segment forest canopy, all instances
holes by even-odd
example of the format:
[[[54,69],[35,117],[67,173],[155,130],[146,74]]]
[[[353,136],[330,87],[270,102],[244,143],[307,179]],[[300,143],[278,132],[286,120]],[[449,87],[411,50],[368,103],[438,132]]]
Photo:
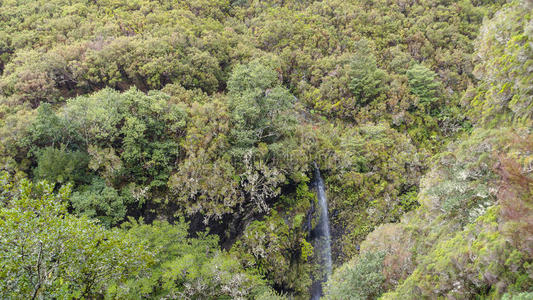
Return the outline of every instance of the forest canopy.
[[[326,299],[529,299],[533,294],[533,226],[531,220],[533,192],[533,25],[531,0],[320,1],[134,0],[7,0],[0,3],[0,299],[308,299],[317,293]],[[317,242],[320,238],[319,221],[324,216],[316,195],[322,178],[326,194],[333,273],[326,273]]]

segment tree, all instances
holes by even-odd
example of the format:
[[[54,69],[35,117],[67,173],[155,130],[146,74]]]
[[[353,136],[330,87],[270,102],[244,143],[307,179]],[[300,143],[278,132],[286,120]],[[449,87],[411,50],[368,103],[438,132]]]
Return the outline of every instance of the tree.
[[[410,89],[411,93],[417,96],[422,107],[426,109],[431,109],[431,107],[438,98],[438,95],[440,84],[439,82],[435,81],[436,73],[424,66],[419,64],[416,64],[407,71],[407,75]]]
[[[248,225],[239,239],[232,247],[232,252],[241,259],[244,265],[252,266],[273,283],[281,290],[296,295],[304,295],[308,290],[311,284],[310,271],[310,264],[308,264],[308,257],[312,256],[313,250],[313,246],[306,241],[306,233],[302,228],[302,223],[305,219],[303,213],[292,216],[284,216],[274,210],[262,221],[257,220]]]
[[[267,288],[264,281],[252,271],[244,270],[239,261],[230,255],[218,249],[218,237],[214,235],[209,235],[205,232],[197,232],[197,238],[188,238],[189,225],[181,217],[173,224],[163,221],[154,221],[151,225],[145,224],[142,220],[138,221],[132,220],[122,226],[133,239],[141,239],[145,241],[150,252],[156,254],[157,262],[146,276],[138,278],[131,278],[124,289],[111,294],[114,298],[123,299],[143,299],[147,297],[159,299],[176,299],[248,299]]]
[[[477,63],[472,73],[481,81],[464,95],[463,102],[468,103],[470,117],[476,122],[484,125],[497,126],[504,122],[519,123],[530,126],[533,118],[533,89],[531,83],[533,76],[531,65],[533,61],[533,53],[531,45],[533,38],[533,30],[530,22],[532,15],[533,2],[525,0],[510,3],[490,20],[486,20],[480,30],[480,35],[475,46],[476,52],[474,56]]]
[[[245,150],[255,146],[260,142],[271,143],[281,138],[295,122],[295,118],[289,112],[293,105],[295,98],[279,83],[276,72],[256,61],[246,65],[239,65],[234,69],[228,82],[229,100],[229,106],[234,127],[231,131],[231,136],[230,140],[241,158]]]
[[[50,146],[40,150],[37,159],[37,166],[34,171],[34,174],[37,179],[43,180],[47,180],[50,182],[67,183],[68,182],[77,184],[87,182],[87,167],[90,159],[86,153],[79,151],[70,151],[66,150],[63,144],[59,150]]]
[[[75,125],[57,115],[49,103],[42,103],[37,110],[37,115],[29,127],[27,135],[22,139],[24,143],[31,151],[35,151],[37,147],[47,147],[45,146],[57,147],[63,144],[67,148],[75,150],[79,150],[82,143],[82,138],[79,131]]]
[[[359,106],[363,106],[369,103],[378,97],[384,91],[384,84],[386,77],[386,72],[378,68],[376,61],[373,55],[364,51],[356,55],[350,64],[350,69],[348,73],[351,79],[348,86],[356,98]]]
[[[120,282],[131,276],[138,274],[151,264],[152,256],[141,243],[116,230],[110,231],[99,226],[85,217],[78,218],[67,213],[67,202],[70,192],[69,185],[60,188],[58,193],[54,193],[54,185],[44,182],[32,183],[26,179],[13,183],[5,172],[0,177],[0,251],[0,296],[12,299],[61,298],[94,298],[103,295],[107,287],[113,282]]]
[[[326,294],[326,299],[352,299],[356,300],[377,299],[383,291],[383,285],[385,278],[382,272],[383,262],[385,256],[384,252],[369,252],[364,255],[361,255],[356,261],[346,265],[341,268],[328,280]]]
[[[71,201],[75,211],[78,215],[85,215],[85,216],[98,219],[105,227],[109,227],[123,220],[126,213],[127,198],[118,193],[113,187],[107,186],[104,180],[100,178],[94,178],[91,184],[72,194]]]

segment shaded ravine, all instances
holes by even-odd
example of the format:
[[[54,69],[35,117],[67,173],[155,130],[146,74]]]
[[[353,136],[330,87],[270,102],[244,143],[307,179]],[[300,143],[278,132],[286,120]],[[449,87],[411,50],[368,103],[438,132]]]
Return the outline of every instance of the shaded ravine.
[[[320,265],[321,275],[319,278],[315,278],[312,286],[311,295],[311,300],[319,300],[323,293],[322,284],[327,281],[327,279],[331,273],[332,269],[331,241],[328,212],[328,206],[324,183],[319,170],[315,164],[315,184],[319,208],[319,218],[318,223],[314,231],[314,235],[313,246]]]

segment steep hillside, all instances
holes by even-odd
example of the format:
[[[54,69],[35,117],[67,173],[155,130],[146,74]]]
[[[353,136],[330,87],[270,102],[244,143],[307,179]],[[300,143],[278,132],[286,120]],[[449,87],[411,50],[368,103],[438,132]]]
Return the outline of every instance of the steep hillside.
[[[314,242],[320,213],[317,207],[315,167],[323,176],[328,200],[334,273],[328,282],[325,296],[334,299],[389,299],[510,297],[532,290],[531,200],[532,182],[532,1],[436,0],[321,1],[137,0],[12,0],[0,2],[0,228],[3,238],[0,250],[0,298],[231,299],[309,299],[312,284],[325,276]]]
[[[501,298],[510,299],[530,299],[533,282],[533,225],[532,221],[533,199],[533,144],[531,111],[532,31],[531,10],[533,6],[532,2],[511,2],[483,25],[477,44],[476,59],[476,74],[479,80],[464,97],[469,112],[474,118],[476,130],[462,136],[435,157],[429,172],[424,176],[417,199],[422,206],[404,215],[400,223],[381,225],[362,242],[360,254],[337,270],[328,283],[328,299],[363,299],[380,296],[384,299],[446,298],[459,299]]]

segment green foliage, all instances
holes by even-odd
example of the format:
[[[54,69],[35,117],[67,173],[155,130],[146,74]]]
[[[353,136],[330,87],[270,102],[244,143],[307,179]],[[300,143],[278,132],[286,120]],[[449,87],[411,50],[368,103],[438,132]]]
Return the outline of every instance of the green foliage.
[[[105,227],[109,227],[123,220],[126,213],[126,199],[117,192],[113,187],[107,186],[103,179],[95,178],[90,185],[83,187],[77,192],[73,193],[70,200],[76,214],[98,219]]]
[[[436,74],[425,66],[417,64],[411,67],[407,72],[408,82],[409,82],[410,92],[418,97],[419,103],[421,107],[427,110],[431,110],[434,106],[434,102],[437,101],[439,94],[439,82],[435,81]]]
[[[267,293],[268,289],[262,279],[251,271],[244,270],[237,259],[222,251],[218,250],[218,237],[199,232],[197,238],[188,238],[188,224],[181,219],[173,225],[166,222],[156,221],[149,225],[132,220],[123,225],[129,236],[146,241],[149,250],[156,255],[157,262],[147,275],[139,278],[131,278],[124,289],[117,286],[117,290],[111,289],[109,294],[116,298],[141,299],[141,298],[182,297],[190,299],[243,299],[252,297],[259,293]]]
[[[384,90],[386,74],[384,70],[378,69],[375,58],[369,53],[360,52],[353,60],[350,64],[350,70],[348,74],[352,80],[349,83],[350,90],[356,98],[359,105],[363,106],[376,99]]]
[[[386,254],[382,252],[371,253],[369,252],[362,256],[356,261],[348,263],[336,271],[334,275],[327,281],[327,288],[325,293],[326,299],[356,299],[360,300],[375,299],[379,297],[383,291],[382,286],[385,279],[382,270],[383,260]]]
[[[332,131],[322,133],[318,142],[320,151],[316,156],[326,160],[320,162],[323,169],[329,170],[331,175],[325,174],[330,209],[334,212],[331,217],[331,226],[342,233],[333,248],[342,249],[343,254],[351,256],[357,253],[356,247],[374,227],[384,222],[391,222],[396,221],[407,211],[416,207],[416,204],[407,204],[406,199],[416,193],[419,179],[424,163],[424,153],[419,153],[407,137],[384,124],[367,124],[356,128],[345,128],[341,127],[326,129]]]
[[[255,146],[260,142],[272,143],[289,133],[295,122],[295,118],[290,111],[293,106],[294,98],[289,91],[280,85],[276,73],[272,70],[258,62],[254,61],[248,65],[239,65],[234,69],[228,82],[229,104],[233,125],[231,132],[230,141],[236,149],[236,155],[242,156],[244,151]]]
[[[458,222],[463,225],[473,221],[489,206],[493,205],[496,200],[496,191],[493,187],[497,184],[498,177],[493,167],[496,162],[494,152],[505,151],[509,144],[513,143],[517,135],[523,135],[525,131],[504,128],[497,130],[476,130],[466,139],[459,144],[452,147],[453,151],[443,152],[436,157],[441,160],[427,176],[425,184],[428,187],[421,196],[423,202],[431,209],[443,213],[446,217]]]
[[[118,126],[123,117],[124,110],[127,110],[125,100],[128,96],[133,97],[142,95],[133,90],[128,94],[121,95],[121,94],[109,89],[105,89],[90,96],[82,96],[68,100],[66,105],[60,111],[57,116],[66,128],[73,128],[68,131],[73,131],[82,139],[77,143],[84,143],[80,147],[87,146],[91,144],[109,144],[116,141],[120,132]]]
[[[533,293],[531,292],[523,292],[525,293],[515,294],[507,293],[503,295],[502,300],[525,300],[532,299],[533,297]]]
[[[37,147],[42,148],[48,146],[56,147],[62,145],[66,148],[67,144],[69,149],[78,150],[81,143],[81,137],[75,128],[70,127],[67,120],[65,120],[57,116],[51,105],[47,103],[43,103],[37,110],[37,114],[24,136],[23,141],[20,146],[27,152],[35,151],[36,152],[40,149],[34,149]]]
[[[530,243],[522,238],[531,232],[531,223],[524,218],[531,210],[531,177],[524,168],[531,159],[531,131],[525,128],[502,128],[497,130],[476,130],[459,142],[450,145],[448,151],[437,156],[431,170],[423,177],[421,190],[418,195],[419,208],[403,216],[400,223],[382,225],[369,234],[361,246],[361,256],[379,251],[386,253],[382,269],[385,279],[384,286],[386,293],[384,299],[436,298],[443,297],[465,298],[486,297],[500,298],[506,292],[517,293],[531,290],[530,277],[533,258]],[[339,268],[340,273],[347,265]]]
[[[181,1],[114,0],[90,1],[2,1],[0,13],[0,168],[21,178],[73,184],[69,209],[79,217],[62,212],[44,229],[27,220],[35,229],[34,254],[44,231],[55,237],[64,249],[84,249],[73,233],[61,226],[79,222],[80,237],[95,236],[96,245],[86,242],[92,254],[103,256],[101,264],[132,258],[143,241],[158,260],[147,273],[127,270],[120,262],[115,264],[124,274],[111,273],[71,298],[282,298],[306,298],[317,264],[308,234],[312,226],[313,194],[308,187],[314,161],[324,176],[329,200],[335,264],[351,261],[344,270],[355,283],[331,291],[372,298],[397,288],[402,297],[497,297],[531,291],[528,276],[532,245],[526,237],[533,235],[530,219],[530,176],[531,74],[531,1],[439,0],[413,1],[358,0],[270,1],[185,0]],[[93,218],[109,228],[132,216],[145,217],[149,224],[130,222],[127,230],[108,231],[86,218]],[[57,286],[37,290],[40,298],[68,298],[71,282],[56,294],[46,294]],[[58,254],[47,261],[55,265],[62,282],[78,273],[56,262]],[[80,265],[84,253],[69,256],[64,260]],[[495,216],[494,204],[500,204],[500,213],[491,224],[484,221]],[[14,267],[8,272],[29,272],[33,267]],[[176,216],[190,217],[191,227]],[[7,232],[16,236],[15,222]],[[468,241],[473,251],[468,253],[464,241]],[[333,275],[342,286],[343,276]],[[28,209],[39,220],[45,217]],[[374,253],[385,253],[380,262]],[[203,232],[217,232],[218,239]]]
[[[136,182],[149,185],[151,189],[166,185],[169,174],[169,162],[178,155],[179,147],[179,140],[186,117],[182,107],[168,101],[168,95],[158,92],[152,92],[147,95],[135,89],[120,94],[107,88],[88,97],[82,96],[69,100],[65,106],[56,114],[57,123],[61,124],[55,134],[72,148],[80,148],[93,154],[93,160],[104,154],[98,154],[98,147],[104,148],[112,145],[120,149],[118,158],[111,151],[107,158],[114,160],[115,170],[121,165],[120,171],[136,178]],[[103,163],[93,161],[91,165],[93,169],[99,169]],[[44,127],[37,118],[35,128]],[[45,136],[38,134],[38,140],[44,143]],[[42,115],[52,113],[44,110]]]
[[[49,147],[43,148],[38,155],[37,160],[37,166],[34,171],[35,177],[40,180],[46,180],[49,182],[65,183],[69,182],[74,183],[82,183],[87,181],[87,169],[89,158],[86,153],[78,151],[69,151],[62,145],[60,149]]]
[[[257,269],[272,284],[276,286],[282,291],[296,297],[304,297],[311,284],[310,274],[311,270],[310,262],[313,255],[313,246],[306,240],[308,232],[304,230],[305,218],[315,196],[308,188],[306,183],[301,183],[295,194],[284,196],[284,200],[278,209],[284,208],[286,213],[282,215],[273,209],[262,221],[257,220],[248,225],[239,239],[232,247],[232,252],[242,261],[243,265]],[[294,205],[284,206],[290,203],[295,203]]]
[[[409,277],[392,293],[384,295],[384,299],[393,299],[415,297],[429,298],[444,297],[471,298],[477,295],[483,296],[500,295],[506,287],[515,282],[524,274],[529,272],[529,264],[519,252],[512,247],[497,230],[497,208],[491,208],[487,213],[454,237],[435,246],[433,251],[419,260],[419,265]],[[509,259],[517,255],[516,260]]]
[[[224,32],[222,22],[229,7],[229,2],[225,1],[182,4],[170,7],[166,4],[156,4],[141,0],[129,5],[128,1],[95,3],[54,1],[50,2],[16,3],[5,4],[1,18],[13,18],[14,23],[2,23],[2,69],[4,73],[2,82],[7,93],[21,101],[37,104],[41,101],[56,102],[62,94],[71,96],[81,93],[93,92],[107,86],[124,90],[133,84],[142,89],[156,89],[173,82],[179,82],[187,88],[200,88],[209,93],[217,91],[226,74],[222,67],[228,64],[235,58],[229,50],[242,43],[235,33]],[[201,41],[197,38],[201,32],[210,32]],[[32,19],[33,25],[27,27],[23,19]]]
[[[533,62],[533,51],[531,45],[533,34],[531,27],[531,3],[527,1],[511,1],[490,20],[484,23],[480,31],[481,34],[476,46],[476,55],[478,59],[474,73],[480,81],[476,86],[472,86],[465,95],[463,101],[469,105],[469,113],[474,120],[483,125],[498,126],[503,122],[508,122],[524,125],[530,125],[533,111],[533,90],[530,84],[533,78],[531,66]]]
[[[15,299],[42,298],[90,298],[101,297],[113,282],[121,283],[129,276],[137,276],[151,264],[153,257],[142,243],[118,231],[108,231],[84,217],[78,218],[68,214],[66,204],[70,191],[69,186],[64,186],[54,193],[54,186],[44,182],[33,184],[25,179],[19,182],[13,182],[5,172],[1,174],[0,210],[0,235],[3,239],[0,245],[1,265],[0,276],[0,294],[4,297]]]
[[[178,156],[187,116],[184,105],[171,102],[169,95],[159,92],[151,92],[146,94],[134,88],[122,94],[107,88],[89,96],[82,96],[68,100],[66,104],[55,112],[49,104],[42,104],[37,111],[37,116],[20,139],[19,150],[36,163],[37,167],[33,169],[34,177],[55,182],[73,182],[80,191],[75,195],[73,205],[76,212],[99,218],[107,225],[117,224],[125,217],[126,208],[125,192],[117,193],[128,185],[128,201],[142,204],[145,199],[151,196],[158,197],[160,192],[166,190],[173,164]],[[92,187],[81,187],[90,184],[94,174],[100,177]],[[103,179],[107,187],[103,188]]]

